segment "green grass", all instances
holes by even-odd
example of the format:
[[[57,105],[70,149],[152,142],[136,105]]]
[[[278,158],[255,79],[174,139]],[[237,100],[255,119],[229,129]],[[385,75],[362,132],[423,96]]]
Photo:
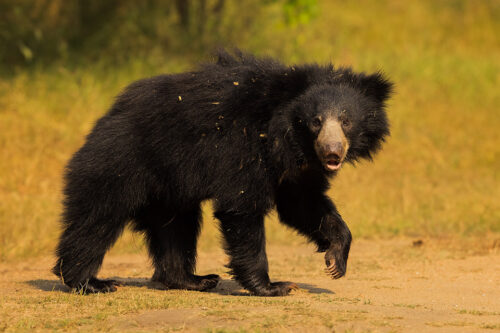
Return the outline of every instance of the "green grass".
[[[396,84],[396,93],[389,106],[389,115],[392,125],[392,136],[374,162],[345,167],[333,184],[331,194],[356,237],[404,235],[447,236],[481,236],[500,232],[500,120],[498,108],[500,104],[500,44],[498,34],[500,30],[500,6],[495,1],[432,1],[404,2],[389,0],[385,1],[336,2],[322,1],[320,16],[307,26],[287,27],[275,19],[278,14],[272,6],[246,34],[242,47],[257,53],[278,56],[289,63],[311,61],[351,65],[357,70],[373,71],[381,68]],[[110,68],[98,62],[75,68],[59,64],[6,78],[0,79],[0,259],[5,260],[50,253],[55,245],[59,227],[62,170],[69,157],[81,144],[97,118],[103,114],[123,87],[134,79],[166,72],[177,72],[191,68],[199,55],[170,54],[165,56],[153,51],[148,59],[134,59],[119,68]],[[272,242],[292,244],[303,241],[277,223],[275,217],[270,219],[268,235]],[[210,247],[218,243],[218,234],[206,205],[206,226],[201,246]],[[138,251],[143,246],[140,237],[127,233],[114,251]]]

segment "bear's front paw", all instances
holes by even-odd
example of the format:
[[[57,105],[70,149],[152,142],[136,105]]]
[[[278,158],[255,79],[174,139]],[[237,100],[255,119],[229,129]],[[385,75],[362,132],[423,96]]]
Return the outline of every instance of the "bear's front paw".
[[[345,275],[346,271],[347,262],[348,250],[342,248],[338,246],[332,246],[326,251],[325,258],[325,262],[327,267],[325,270],[326,273],[334,279],[338,279]]]
[[[292,290],[296,290],[300,288],[294,283],[290,282],[273,282],[275,283],[270,283],[268,287],[263,288],[259,288],[253,292],[254,295],[259,296],[285,296],[289,294]]]

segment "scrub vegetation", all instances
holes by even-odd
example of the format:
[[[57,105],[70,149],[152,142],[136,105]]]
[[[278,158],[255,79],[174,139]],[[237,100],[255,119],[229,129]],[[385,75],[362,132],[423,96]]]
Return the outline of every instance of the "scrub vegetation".
[[[326,1],[318,3],[318,14],[306,24],[286,25],[279,4],[268,4],[246,29],[240,28],[244,37],[237,46],[264,55],[276,56],[288,63],[312,61],[352,66],[357,70],[383,70],[396,84],[395,93],[387,109],[393,133],[373,164],[363,162],[354,167],[346,165],[333,184],[331,194],[356,237],[407,235],[412,236],[481,236],[500,232],[500,143],[500,120],[498,116],[500,73],[500,44],[497,32],[500,28],[500,6],[495,2],[450,1],[434,2],[363,1],[358,4]],[[14,74],[6,74],[0,80],[0,220],[0,258],[4,260],[51,253],[56,243],[59,226],[63,166],[81,144],[97,118],[104,114],[116,95],[131,81],[156,74],[179,72],[191,69],[198,61],[208,58],[209,52],[178,52],[148,43],[150,49],[140,56],[112,60],[105,52],[102,58],[87,60],[80,54],[75,62],[62,59],[45,65],[42,61],[26,67],[18,67]],[[271,215],[268,236],[270,241],[288,243],[295,240]],[[133,241],[126,235],[126,241],[119,244],[117,249],[135,251],[140,240]],[[206,243],[218,243],[218,234],[212,226],[204,235]],[[210,203],[205,204],[206,224],[211,224]]]

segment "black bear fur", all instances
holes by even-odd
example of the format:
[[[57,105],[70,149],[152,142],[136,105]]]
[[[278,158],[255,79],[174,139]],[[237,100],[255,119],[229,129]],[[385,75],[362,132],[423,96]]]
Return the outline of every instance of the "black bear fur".
[[[392,84],[379,73],[372,74],[356,73],[350,69],[312,64],[288,66],[269,58],[259,58],[236,51],[232,54],[221,50],[216,62],[202,65],[197,71],[171,75],[161,75],[132,83],[117,99],[107,114],[100,118],[82,146],[68,163],[65,174],[63,230],[57,250],[58,260],[52,271],[68,286],[85,293],[115,291],[117,282],[110,280],[100,280],[96,277],[104,256],[128,223],[145,235],[155,269],[153,279],[170,288],[205,290],[215,287],[219,279],[218,275],[196,276],[195,271],[197,238],[200,230],[200,202],[212,199],[230,261],[228,265],[236,281],[255,295],[274,296],[285,295],[296,286],[290,282],[270,282],[265,247],[264,217],[275,206],[281,221],[309,238],[325,256],[329,272],[335,279],[344,275],[351,241],[350,232],[331,200],[325,195],[331,177],[337,172],[325,170],[314,146],[321,124],[313,122],[314,118],[328,111],[341,121],[348,144],[345,161],[352,162],[362,158],[370,159],[390,132],[384,105],[391,92]]]

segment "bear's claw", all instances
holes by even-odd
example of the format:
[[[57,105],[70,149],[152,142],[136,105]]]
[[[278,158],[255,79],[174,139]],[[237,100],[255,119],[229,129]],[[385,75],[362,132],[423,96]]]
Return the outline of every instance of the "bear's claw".
[[[344,251],[336,246],[328,248],[325,254],[325,260],[326,266],[325,271],[330,277],[334,279],[338,279],[344,276],[346,272],[346,267],[347,257]]]
[[[325,272],[334,279],[337,279],[343,276],[345,274],[341,272],[340,272],[334,262],[331,265],[326,268],[325,267]]]

